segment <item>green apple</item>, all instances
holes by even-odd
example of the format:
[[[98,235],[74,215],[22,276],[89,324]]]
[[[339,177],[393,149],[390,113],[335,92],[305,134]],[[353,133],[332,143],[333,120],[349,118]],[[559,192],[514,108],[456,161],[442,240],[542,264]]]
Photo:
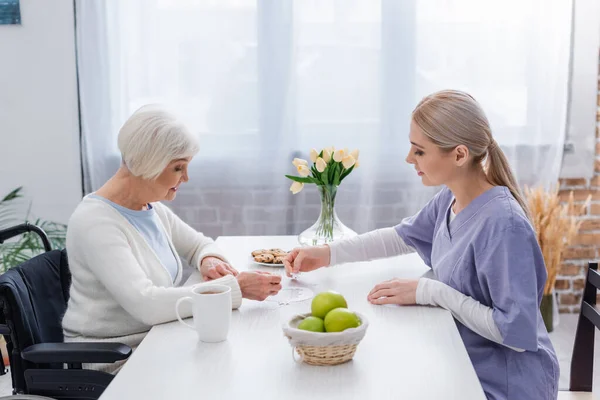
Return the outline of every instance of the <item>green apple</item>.
[[[355,328],[361,325],[360,319],[357,315],[346,308],[337,308],[330,311],[326,316],[324,320],[324,324],[326,332],[341,332],[347,329],[351,328]]]
[[[314,316],[310,316],[303,319],[299,324],[297,328],[308,331],[317,332],[325,332],[324,323],[323,319]]]
[[[347,308],[348,306],[346,301],[344,297],[340,294],[331,290],[326,292],[322,292],[318,294],[313,298],[311,306],[312,316],[320,318],[324,318],[332,310],[338,308]]]

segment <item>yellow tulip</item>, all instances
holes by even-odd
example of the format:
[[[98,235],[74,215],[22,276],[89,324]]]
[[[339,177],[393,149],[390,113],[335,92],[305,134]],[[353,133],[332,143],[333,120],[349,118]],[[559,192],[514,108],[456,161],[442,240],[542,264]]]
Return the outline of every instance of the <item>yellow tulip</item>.
[[[348,169],[353,166],[356,162],[356,161],[352,155],[346,155],[342,160],[342,164],[344,167],[344,168]]]
[[[303,165],[308,166],[308,162],[306,160],[298,158],[294,158],[294,159],[292,162],[293,165],[297,168],[301,165]]]
[[[297,170],[300,176],[303,177],[307,177],[310,173],[310,169],[305,165],[302,164],[297,166]]]
[[[351,155],[355,158],[354,159],[358,161],[359,154],[359,150],[357,149],[353,150],[350,154]]]
[[[316,167],[317,171],[321,173],[324,172],[327,167],[327,164],[323,158],[319,157],[316,162]]]
[[[316,149],[315,150],[314,148],[310,150],[310,159],[314,164],[319,156],[319,154]]]
[[[290,190],[293,194],[297,194],[298,193],[303,189],[304,185],[303,183],[299,182],[293,182],[290,188]]]
[[[327,148],[323,150],[323,154],[322,158],[327,164],[331,159],[332,153],[331,153]]]
[[[358,168],[359,166],[359,160],[356,160],[355,164],[354,165],[354,169]]]
[[[341,150],[338,150],[333,153],[333,157],[334,161],[339,162],[341,162],[344,157],[344,150],[340,149]]]

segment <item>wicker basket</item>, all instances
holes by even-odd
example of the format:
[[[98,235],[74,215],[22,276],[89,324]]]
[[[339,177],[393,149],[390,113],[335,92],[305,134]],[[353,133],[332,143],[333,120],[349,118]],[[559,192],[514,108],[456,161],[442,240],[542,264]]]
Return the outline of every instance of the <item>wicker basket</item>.
[[[283,327],[284,334],[288,339],[293,348],[293,355],[296,360],[296,354],[300,356],[300,362],[304,362],[311,365],[316,365],[325,366],[342,364],[352,359],[356,351],[358,344],[365,335],[368,325],[367,319],[361,313],[356,313],[361,321],[361,325],[356,328],[352,328],[341,332],[327,333],[313,332],[297,329],[297,325],[306,317],[312,314],[296,315],[287,322]]]

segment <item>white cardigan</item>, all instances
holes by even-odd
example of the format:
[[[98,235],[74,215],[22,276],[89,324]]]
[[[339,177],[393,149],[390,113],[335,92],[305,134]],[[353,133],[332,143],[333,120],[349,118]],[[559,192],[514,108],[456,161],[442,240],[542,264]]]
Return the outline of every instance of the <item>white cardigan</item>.
[[[105,340],[124,343],[136,347],[153,325],[176,320],[175,304],[178,299],[190,295],[192,287],[181,287],[182,272],[181,260],[177,256],[178,270],[175,282],[141,234],[116,209],[99,199],[88,197],[83,199],[69,220],[66,244],[72,280],[68,305],[62,323],[66,341],[90,341]],[[165,229],[171,248],[192,266],[199,268],[201,260],[209,255],[226,260],[212,240],[190,227],[165,206],[159,203],[151,203]],[[232,308],[239,308],[242,298],[236,277],[228,276],[210,282],[228,285],[232,288]],[[191,307],[181,306],[182,317],[191,317]]]

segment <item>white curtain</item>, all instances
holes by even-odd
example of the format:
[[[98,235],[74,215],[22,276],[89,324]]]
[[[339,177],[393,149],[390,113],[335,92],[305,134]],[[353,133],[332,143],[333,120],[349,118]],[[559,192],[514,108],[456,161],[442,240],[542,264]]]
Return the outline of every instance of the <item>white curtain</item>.
[[[294,196],[288,190],[290,183],[283,175],[295,173],[290,161],[295,157],[308,158],[309,149],[333,146],[360,149],[361,166],[341,184],[336,205],[342,222],[358,232],[391,225],[418,210],[439,188],[423,188],[412,167],[404,162],[408,149],[408,129],[411,110],[423,96],[440,89],[453,88],[469,91],[485,108],[495,135],[523,185],[556,183],[560,169],[565,129],[571,30],[571,1],[559,0],[509,0],[492,2],[476,0],[118,0],[96,1],[80,0],[76,2],[78,63],[79,67],[86,191],[96,190],[117,170],[120,160],[115,140],[120,126],[134,110],[145,103],[163,103],[180,114],[200,137],[201,151],[191,164],[191,181],[181,189],[171,207],[189,223],[210,235],[297,234],[315,221],[321,206],[314,186]]]

